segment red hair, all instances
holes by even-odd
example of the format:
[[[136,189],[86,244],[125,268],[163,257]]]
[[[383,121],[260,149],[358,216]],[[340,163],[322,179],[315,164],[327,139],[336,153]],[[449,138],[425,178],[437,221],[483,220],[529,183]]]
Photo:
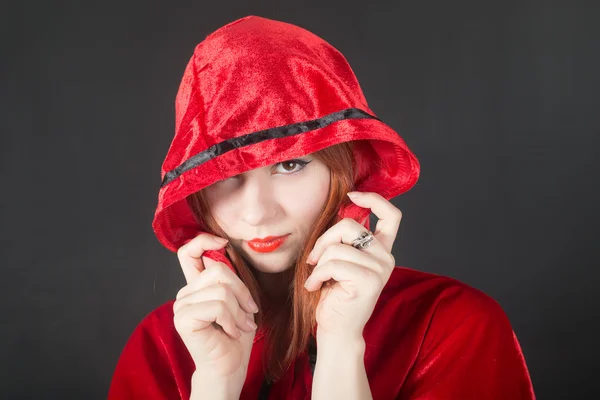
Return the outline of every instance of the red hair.
[[[226,247],[226,253],[241,280],[248,288],[259,307],[259,312],[255,316],[255,320],[259,327],[264,327],[266,343],[263,358],[263,367],[266,377],[274,381],[279,380],[299,354],[305,351],[316,326],[315,312],[320,293],[319,291],[309,292],[304,289],[304,284],[314,268],[306,260],[316,241],[325,231],[339,221],[338,212],[341,207],[350,201],[345,194],[353,190],[356,174],[352,142],[344,142],[326,148],[311,154],[330,169],[330,187],[327,200],[318,218],[310,230],[302,251],[295,261],[295,265],[284,273],[285,283],[290,286],[285,301],[268,301],[254,275],[252,266],[228,243]],[[221,237],[227,238],[226,234],[219,226],[211,215],[209,206],[201,190],[187,197],[187,202],[198,223],[209,233]]]

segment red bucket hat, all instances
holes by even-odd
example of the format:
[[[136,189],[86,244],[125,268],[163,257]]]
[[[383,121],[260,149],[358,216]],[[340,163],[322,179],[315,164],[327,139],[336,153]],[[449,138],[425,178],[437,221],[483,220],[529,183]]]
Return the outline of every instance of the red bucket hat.
[[[379,119],[369,107],[356,77],[344,56],[335,48],[315,34],[292,24],[256,16],[246,16],[222,26],[197,45],[184,73],[176,98],[176,115],[175,134],[162,166],[161,174],[162,180],[152,226],[158,239],[167,249],[174,251],[202,232],[185,200],[187,196],[223,179],[257,168],[300,157],[342,142],[356,141],[354,148],[357,170],[362,172],[356,179],[355,190],[377,192],[388,200],[409,190],[417,181],[420,170],[419,162],[396,131]],[[338,216],[361,221],[371,211],[351,204],[339,210]],[[225,249],[206,251],[205,256],[232,265],[225,256]]]

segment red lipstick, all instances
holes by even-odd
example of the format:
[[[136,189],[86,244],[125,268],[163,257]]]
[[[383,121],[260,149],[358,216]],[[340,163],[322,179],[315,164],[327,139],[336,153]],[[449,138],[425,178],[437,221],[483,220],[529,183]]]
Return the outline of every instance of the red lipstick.
[[[275,250],[282,245],[285,240],[289,234],[282,236],[269,236],[265,238],[257,238],[247,241],[249,247],[253,250],[262,253],[266,253],[271,252]]]

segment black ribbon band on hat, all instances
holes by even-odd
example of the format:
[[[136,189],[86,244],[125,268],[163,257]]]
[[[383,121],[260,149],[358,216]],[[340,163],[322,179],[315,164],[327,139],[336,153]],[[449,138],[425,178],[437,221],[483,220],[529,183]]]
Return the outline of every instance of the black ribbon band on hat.
[[[360,109],[354,108],[350,108],[329,114],[317,119],[292,124],[258,131],[222,141],[193,156],[174,169],[166,173],[161,184],[161,188],[177,178],[183,173],[200,165],[212,159],[232,150],[276,138],[281,138],[295,135],[324,127],[334,122],[347,119],[356,119],[367,118],[380,120],[380,119]]]

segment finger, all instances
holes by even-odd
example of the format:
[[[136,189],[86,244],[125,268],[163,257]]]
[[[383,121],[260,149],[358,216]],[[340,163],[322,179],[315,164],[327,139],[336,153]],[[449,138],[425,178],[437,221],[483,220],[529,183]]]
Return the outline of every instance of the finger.
[[[205,233],[204,233],[199,235],[178,249],[177,254],[183,272],[187,283],[188,283],[201,273],[205,268],[201,258],[205,250],[215,250],[223,248],[227,243],[226,239],[218,238],[219,237]]]
[[[312,291],[320,289],[322,284],[332,279],[340,283],[343,288],[347,291],[350,296],[354,296],[358,295],[362,287],[369,286],[367,287],[379,285],[380,279],[377,273],[372,270],[350,262],[339,260],[330,260],[314,270],[306,282],[305,287],[308,291]]]
[[[308,258],[308,262],[315,265],[319,260],[325,250],[330,246],[337,243],[343,243],[349,245],[362,233],[366,231],[364,226],[360,224],[351,218],[344,218],[326,231],[315,243],[314,247]],[[360,250],[367,253],[374,253],[374,240],[369,247]],[[386,248],[384,252],[388,252]]]
[[[183,333],[196,332],[205,329],[214,322],[218,325],[230,336],[234,338],[238,338],[242,335],[237,327],[234,319],[224,302],[216,300],[198,303],[189,304],[178,311],[174,316],[174,322],[176,329],[180,334]]]
[[[383,268],[394,264],[391,258],[392,257],[376,239],[374,239],[370,247],[372,250],[372,254],[345,244],[338,243],[330,245],[324,252],[319,259],[315,268],[331,260],[337,259],[343,261],[347,261],[370,269],[379,274],[385,273],[390,268]]]
[[[195,292],[181,298],[175,302],[173,308],[175,314],[182,308],[188,305],[198,303],[217,300],[224,302],[235,321],[238,328],[251,332],[255,328],[248,324],[246,312],[241,309],[229,286],[223,283],[219,283]]]
[[[373,234],[378,238],[387,249],[391,252],[399,227],[402,217],[402,212],[389,201],[377,193],[373,192],[352,192],[360,195],[355,197],[349,197],[354,203],[362,207],[369,208],[377,216],[378,220]]]
[[[206,269],[196,277],[187,285],[178,292],[176,299],[178,300],[194,292],[202,290],[217,283],[225,284],[229,286],[240,307],[245,311],[249,313],[254,313],[259,310],[252,305],[256,304],[253,300],[250,291],[237,275],[225,264],[206,257],[202,257]]]

